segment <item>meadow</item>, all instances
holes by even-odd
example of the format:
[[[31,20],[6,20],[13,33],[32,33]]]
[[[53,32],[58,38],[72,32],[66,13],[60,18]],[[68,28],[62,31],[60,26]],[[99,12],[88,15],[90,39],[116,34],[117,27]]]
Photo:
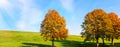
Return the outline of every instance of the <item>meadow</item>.
[[[41,37],[39,32],[26,32],[22,31],[24,32],[20,31],[13,31],[1,30],[0,33],[0,47],[51,47],[51,41],[46,41],[42,39],[44,38]],[[56,40],[55,43],[55,47],[95,47],[95,41],[89,41],[85,43],[83,42],[84,40],[84,38],[79,37],[81,36],[73,35],[69,35],[67,39],[68,40]],[[105,47],[120,47],[120,40],[115,40],[115,45],[113,46],[111,46],[110,41],[105,41]],[[99,39],[100,45],[98,46],[102,47],[102,41],[100,40]]]

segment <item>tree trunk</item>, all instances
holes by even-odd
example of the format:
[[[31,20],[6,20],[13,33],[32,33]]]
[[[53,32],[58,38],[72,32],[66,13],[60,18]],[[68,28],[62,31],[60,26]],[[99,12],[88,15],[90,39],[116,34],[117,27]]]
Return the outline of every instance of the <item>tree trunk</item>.
[[[98,37],[96,40],[96,47],[99,47]]]
[[[114,38],[112,36],[112,40],[111,44],[114,45]]]
[[[54,47],[54,37],[52,40],[52,47]]]
[[[105,43],[104,42],[104,38],[102,38],[103,43],[103,47],[104,47]]]

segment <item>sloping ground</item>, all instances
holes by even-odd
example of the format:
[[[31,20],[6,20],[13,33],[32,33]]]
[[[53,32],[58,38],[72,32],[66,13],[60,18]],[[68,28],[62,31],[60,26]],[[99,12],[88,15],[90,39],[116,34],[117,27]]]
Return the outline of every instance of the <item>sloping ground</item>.
[[[0,33],[0,47],[51,47],[51,42],[49,41],[44,41],[40,35],[40,33],[36,32],[27,32],[13,31],[9,31],[1,30]],[[79,36],[70,35],[69,37],[68,35],[68,39],[63,41],[55,41],[55,46],[58,47],[95,47],[95,43],[93,41],[85,43],[83,43],[84,38],[82,38]],[[120,47],[120,42],[119,44],[120,40],[115,40],[115,47]],[[105,40],[106,44],[105,46],[107,47],[111,47],[110,42],[106,41]],[[102,47],[102,45],[100,42],[100,47]],[[101,43],[101,40],[100,41]]]

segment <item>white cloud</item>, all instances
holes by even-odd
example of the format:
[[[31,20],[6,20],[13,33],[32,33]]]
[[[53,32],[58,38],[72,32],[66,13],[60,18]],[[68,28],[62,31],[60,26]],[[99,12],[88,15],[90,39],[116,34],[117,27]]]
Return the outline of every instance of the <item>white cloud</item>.
[[[40,20],[42,20],[40,18],[42,14],[41,10],[37,9],[37,6],[34,5],[34,1],[32,0],[19,0],[22,5],[21,8],[22,12],[21,10],[21,16],[17,23],[16,24],[17,29],[31,31],[38,31],[39,30],[38,27],[40,26],[36,27],[35,25],[40,24]]]
[[[5,7],[6,8],[11,6],[11,3],[7,0],[0,0],[0,7]]]
[[[10,13],[11,7],[12,6],[10,2],[7,0],[0,0],[0,9],[3,10],[4,9],[6,11],[8,12],[6,13]],[[2,15],[2,11],[0,11],[0,29],[5,30],[3,29],[8,29],[9,28],[3,17],[5,15]]]
[[[63,7],[67,10],[72,12],[74,8],[73,7],[73,0],[60,0],[61,3]]]
[[[0,9],[4,10],[6,13],[7,15],[8,13],[8,17],[9,15],[12,19],[13,18],[12,14],[13,16],[13,8],[14,4],[11,3],[10,0],[0,0]]]
[[[17,23],[15,20],[15,25],[16,23],[15,28],[17,28],[17,30],[21,30],[32,31],[38,31],[39,30],[39,26],[35,26],[39,24],[40,24],[41,18],[42,13],[40,9],[39,10],[34,2],[34,0],[0,0],[0,8],[2,11],[0,12],[4,11],[7,13],[5,14],[9,14],[4,16],[8,16],[10,17],[10,20],[12,18],[13,19],[17,18],[15,17],[17,16],[13,14],[16,14],[15,10],[14,12],[15,9],[20,10],[19,12],[21,13],[17,13],[19,15],[20,14],[20,17],[17,17],[18,18]],[[0,27],[0,29],[7,28],[8,27],[4,20],[2,16],[4,15],[2,15],[0,13],[0,25],[3,25],[1,26]]]
[[[26,25],[24,22],[21,21],[17,23],[17,27],[21,29],[24,29]]]

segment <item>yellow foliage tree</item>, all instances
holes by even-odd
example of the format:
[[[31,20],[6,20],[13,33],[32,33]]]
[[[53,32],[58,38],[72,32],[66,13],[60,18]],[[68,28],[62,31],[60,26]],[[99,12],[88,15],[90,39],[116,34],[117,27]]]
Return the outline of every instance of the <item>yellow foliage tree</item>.
[[[102,38],[103,42],[103,47],[104,45],[104,40],[106,33],[109,33],[107,32],[112,30],[112,24],[111,26],[112,23],[107,14],[104,10],[100,9],[96,9],[94,10],[91,12],[90,12],[86,15],[83,23],[82,26],[84,30],[84,32],[82,32],[83,35],[84,33],[87,39],[91,38],[96,40],[96,47],[100,46],[99,45],[99,41],[98,43],[99,38]]]
[[[120,24],[119,21],[118,15],[113,12],[109,13],[108,15],[112,22],[113,31],[109,33],[112,33],[109,35],[112,41],[111,42],[112,45],[114,45],[114,38],[117,38],[119,34],[117,33],[119,32],[118,28],[120,28],[119,25]]]
[[[51,40],[52,42],[52,47],[54,47],[54,40],[62,40],[66,39],[68,34],[68,30],[66,28],[66,21],[63,17],[62,18],[56,10],[49,10],[45,17],[46,18],[42,21],[41,28],[41,36],[46,40]]]

